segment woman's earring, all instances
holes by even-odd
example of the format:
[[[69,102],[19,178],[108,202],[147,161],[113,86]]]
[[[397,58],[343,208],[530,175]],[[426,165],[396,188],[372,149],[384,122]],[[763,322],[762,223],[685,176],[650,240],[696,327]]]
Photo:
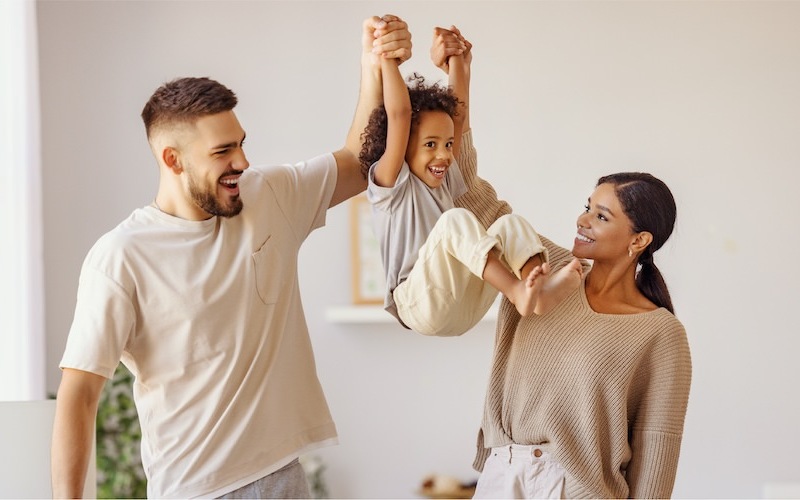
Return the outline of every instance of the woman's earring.
[[[630,257],[634,256],[633,255],[632,249],[629,248],[628,255]]]

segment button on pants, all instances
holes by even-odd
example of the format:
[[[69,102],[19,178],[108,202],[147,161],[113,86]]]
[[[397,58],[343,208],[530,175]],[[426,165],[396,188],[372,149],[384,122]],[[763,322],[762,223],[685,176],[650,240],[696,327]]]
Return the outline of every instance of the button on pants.
[[[564,499],[564,469],[551,455],[547,450],[546,445],[532,445],[528,446],[512,444],[506,446],[494,448],[486,461],[473,498],[516,499]]]

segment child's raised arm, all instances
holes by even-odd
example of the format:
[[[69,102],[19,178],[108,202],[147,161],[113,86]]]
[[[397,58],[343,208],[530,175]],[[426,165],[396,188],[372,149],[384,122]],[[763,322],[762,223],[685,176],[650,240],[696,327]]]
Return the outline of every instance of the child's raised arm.
[[[450,29],[434,28],[434,40],[431,50],[431,55],[435,64],[449,74],[449,85],[459,101],[458,115],[454,117],[454,134],[453,155],[458,156],[462,133],[470,129],[469,116],[469,89],[471,72],[470,71],[472,56],[471,52],[472,44],[462,36],[457,27],[451,25]]]
[[[395,59],[384,58],[381,62],[381,66],[383,86],[384,106],[386,110],[387,122],[386,149],[375,168],[374,177],[375,183],[380,186],[389,187],[394,186],[404,161],[410,133],[411,119],[411,108],[408,89],[399,70],[399,61]]]

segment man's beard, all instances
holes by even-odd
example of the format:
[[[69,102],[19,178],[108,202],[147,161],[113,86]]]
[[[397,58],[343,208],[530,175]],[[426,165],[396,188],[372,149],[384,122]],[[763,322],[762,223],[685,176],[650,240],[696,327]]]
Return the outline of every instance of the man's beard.
[[[243,203],[238,194],[232,197],[229,206],[223,206],[216,197],[215,193],[208,189],[204,189],[194,181],[194,176],[189,174],[188,185],[190,195],[195,204],[206,212],[214,216],[226,217],[230,218],[239,214],[243,207]]]

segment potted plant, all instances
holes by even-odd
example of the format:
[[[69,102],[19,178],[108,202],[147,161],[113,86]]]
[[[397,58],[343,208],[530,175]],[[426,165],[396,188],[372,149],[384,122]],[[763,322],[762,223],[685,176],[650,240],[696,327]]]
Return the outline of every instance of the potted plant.
[[[119,364],[114,376],[105,385],[99,404],[96,425],[97,473],[97,498],[146,498],[146,478],[142,466],[140,449],[141,431],[132,392],[133,376],[123,364]]]

